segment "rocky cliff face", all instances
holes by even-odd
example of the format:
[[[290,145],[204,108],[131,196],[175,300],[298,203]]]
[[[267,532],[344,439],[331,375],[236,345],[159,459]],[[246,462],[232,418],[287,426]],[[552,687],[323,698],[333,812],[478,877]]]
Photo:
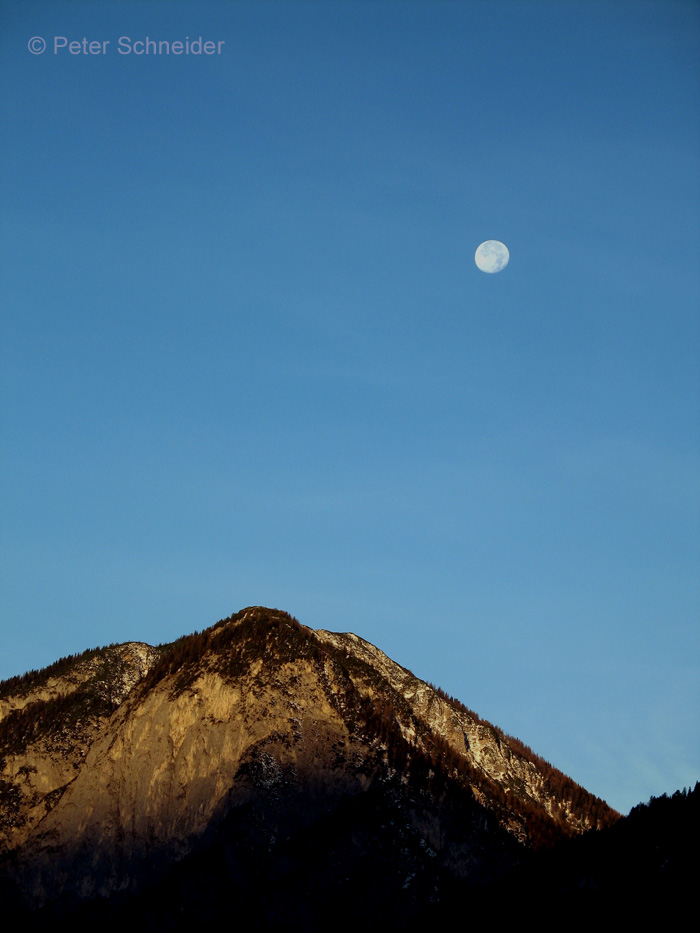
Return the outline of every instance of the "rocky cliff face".
[[[157,916],[164,915],[158,891],[184,915],[190,905],[198,917],[227,890],[238,890],[240,898],[273,877],[296,906],[284,908],[286,919],[307,910],[297,896],[301,877],[315,889],[318,903],[363,879],[364,898],[374,884],[397,910],[431,899],[445,878],[489,879],[517,860],[526,847],[612,822],[616,814],[521,745],[395,663],[357,635],[308,630],[285,613],[253,606],[201,633],[160,648],[134,643],[113,647],[26,680],[5,683],[0,690],[0,760],[2,877],[29,909],[64,910],[99,899],[139,898],[142,914],[150,896]]]
[[[91,747],[112,714],[163,652],[142,643],[129,643],[93,652],[88,655],[25,678],[17,678],[0,685],[0,787],[2,803],[0,810],[0,851],[15,849],[22,844],[57,802],[79,772]]]
[[[470,765],[482,779],[473,783],[472,790],[480,801],[489,806],[489,788],[495,787],[510,795],[513,801],[527,802],[536,808],[540,808],[564,830],[577,833],[597,828],[609,822],[613,812],[586,793],[576,784],[532,754],[523,753],[529,750],[459,704],[450,703],[431,686],[394,662],[374,646],[351,633],[341,634],[319,631],[317,637],[360,659],[382,676],[391,689],[407,701],[418,729],[410,725],[404,735],[409,742],[416,743],[422,727],[445,741],[453,752]],[[508,813],[507,805],[503,817],[509,830],[523,842],[528,840],[527,826],[513,813]]]

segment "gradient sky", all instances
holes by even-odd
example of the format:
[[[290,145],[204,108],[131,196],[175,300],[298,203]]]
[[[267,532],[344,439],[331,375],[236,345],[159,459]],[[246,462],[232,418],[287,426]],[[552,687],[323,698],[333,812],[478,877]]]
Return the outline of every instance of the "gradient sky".
[[[700,3],[669,0],[429,2],[115,2],[0,0],[2,303],[2,613],[0,678],[93,646],[130,640],[166,642],[254,603],[281,608],[311,627],[357,632],[421,677],[438,684],[621,810],[700,779]],[[118,39],[224,41],[218,55],[119,55]],[[492,237],[507,243],[511,264],[495,276],[474,265],[477,244]],[[54,36],[110,43],[104,55],[53,53]],[[27,50],[32,36],[47,40],[43,55]]]

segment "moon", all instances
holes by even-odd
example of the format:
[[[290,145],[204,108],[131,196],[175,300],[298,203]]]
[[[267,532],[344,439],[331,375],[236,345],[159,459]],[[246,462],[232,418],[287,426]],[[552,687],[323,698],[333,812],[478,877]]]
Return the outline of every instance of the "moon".
[[[477,249],[475,255],[475,263],[480,270],[487,273],[496,273],[502,271],[507,265],[509,261],[509,252],[506,246],[501,242],[497,240],[488,240],[481,243]]]

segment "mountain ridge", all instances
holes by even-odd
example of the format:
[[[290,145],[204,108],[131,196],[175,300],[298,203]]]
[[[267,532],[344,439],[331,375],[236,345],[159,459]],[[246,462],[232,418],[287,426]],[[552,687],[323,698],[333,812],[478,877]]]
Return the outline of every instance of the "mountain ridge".
[[[1,873],[31,910],[133,895],[164,882],[181,865],[225,850],[234,884],[253,883],[239,839],[247,839],[259,875],[265,865],[295,863],[285,841],[320,834],[352,876],[360,852],[371,850],[371,839],[391,853],[393,896],[401,904],[435,877],[452,876],[476,881],[497,877],[504,867],[518,862],[523,851],[613,823],[619,815],[523,745],[400,665],[358,635],[308,629],[286,612],[250,606],[206,629],[156,648],[135,641],[110,647],[0,686],[0,757],[3,803],[0,831]],[[354,810],[361,831],[343,822],[347,810]],[[374,839],[387,818],[384,842]]]

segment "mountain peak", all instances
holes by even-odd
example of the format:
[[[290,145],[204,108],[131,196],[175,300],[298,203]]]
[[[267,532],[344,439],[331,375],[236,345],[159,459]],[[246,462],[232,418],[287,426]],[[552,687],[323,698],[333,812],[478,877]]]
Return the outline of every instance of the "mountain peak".
[[[204,630],[155,648],[137,641],[88,652],[0,686],[0,750],[4,796],[0,834],[7,876],[32,908],[130,891],[135,897],[195,858],[215,859],[216,845],[225,846],[233,884],[249,884],[251,868],[290,857],[286,841],[319,834],[320,846],[341,846],[348,872],[384,819],[386,852],[422,885],[435,874],[484,879],[520,857],[519,852],[614,822],[617,814],[523,745],[397,663],[357,634],[308,629],[286,612],[252,605]],[[362,829],[356,839],[343,820],[351,810]],[[241,839],[253,846],[249,866]]]

